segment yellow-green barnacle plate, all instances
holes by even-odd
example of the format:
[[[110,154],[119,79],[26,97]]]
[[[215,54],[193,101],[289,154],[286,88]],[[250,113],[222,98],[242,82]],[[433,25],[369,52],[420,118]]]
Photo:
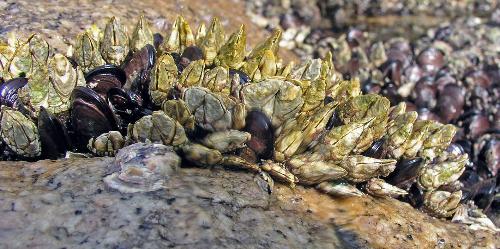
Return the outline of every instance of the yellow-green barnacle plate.
[[[413,125],[417,118],[418,114],[414,111],[398,115],[395,119],[390,122],[390,126],[388,126],[385,138],[386,147],[389,154],[392,158],[398,158],[402,156],[404,152],[404,145],[406,141],[410,138],[413,129]]]
[[[186,131],[193,131],[195,127],[195,121],[194,117],[188,107],[186,103],[182,100],[166,100],[161,104],[161,109],[170,117],[174,119],[182,125]]]
[[[329,91],[330,91],[329,96],[333,98],[333,102],[338,103],[343,103],[350,99],[360,95],[361,93],[361,89],[359,80],[355,79],[351,79],[353,80],[347,80],[341,81],[334,85],[333,86]]]
[[[171,55],[167,53],[163,53],[158,59],[151,72],[151,80],[149,89],[152,100],[155,104],[159,106],[162,102],[168,98],[168,94],[172,87],[177,84],[178,76],[178,70],[175,61]]]
[[[154,45],[154,40],[153,33],[150,26],[149,21],[145,20],[143,15],[141,15],[138,21],[132,34],[132,36],[130,40],[130,48],[132,52],[134,52],[138,51],[148,44],[153,45]]]
[[[155,111],[150,115],[144,116],[135,123],[128,126],[128,137],[135,142],[140,142],[161,143],[159,144],[178,146],[184,144],[188,141],[184,130],[181,124],[167,115],[162,111]]]
[[[202,86],[212,91],[212,92],[221,93],[227,95],[231,94],[230,93],[231,82],[230,81],[229,70],[226,68],[221,66],[217,66],[214,68],[210,69],[206,71],[204,76],[203,79]]]
[[[350,181],[358,183],[366,181],[372,178],[389,175],[395,168],[397,161],[393,159],[377,159],[363,156],[359,155],[352,155],[354,156],[349,156],[341,163],[338,165],[345,169],[348,173],[346,178]]]
[[[294,117],[300,110],[304,102],[300,86],[298,86],[286,80],[278,78],[270,78],[259,82],[243,86],[240,92],[240,98],[248,110],[254,110],[252,109],[260,110],[270,118],[274,128],[279,127],[284,121]]]
[[[183,94],[183,99],[186,103],[194,117],[196,122],[200,127],[209,131],[221,131],[230,129],[232,125],[232,115],[226,106],[224,99],[220,95],[211,92],[208,89],[200,87],[192,87],[186,89]]]
[[[425,158],[432,159],[438,156],[444,150],[448,147],[452,140],[457,130],[456,126],[449,124],[445,125],[441,125],[435,132],[431,133],[423,143],[423,150],[419,151],[419,155]]]
[[[50,88],[50,82],[48,68],[46,65],[39,65],[33,68],[33,73],[29,79],[27,84],[23,87],[18,90],[19,98],[23,104],[29,108],[36,114],[38,113],[40,106],[48,107],[48,100]]]
[[[184,69],[179,78],[179,84],[183,87],[200,86],[202,83],[204,75],[204,72],[205,64],[203,60],[197,60],[192,62]]]
[[[405,158],[411,158],[415,157],[422,147],[424,142],[427,138],[432,127],[436,125],[436,121],[426,120],[416,120],[414,124],[413,123],[413,128],[411,136],[407,140],[404,145],[405,150],[404,155]]]
[[[443,162],[427,164],[421,170],[418,175],[418,183],[421,188],[426,189],[434,189],[438,188],[443,185],[446,185],[455,181],[461,176],[465,169],[465,165],[467,164],[468,160],[467,154],[463,154],[457,158],[449,159]]]
[[[225,41],[225,33],[223,28],[218,18],[214,17],[212,20],[208,29],[202,38],[200,38],[197,42],[198,47],[202,50],[206,65],[209,65],[213,63],[220,49],[223,45]]]
[[[26,117],[20,112],[2,105],[0,116],[0,137],[13,152],[22,157],[36,157],[40,155],[41,151],[41,145],[38,130],[33,121]]]
[[[73,57],[76,62],[81,68],[84,73],[88,72],[92,69],[98,66],[105,64],[100,52],[98,44],[98,41],[94,40],[92,33],[88,32],[82,32],[77,36],[75,45],[75,49],[73,55]]]
[[[47,109],[53,113],[60,113],[68,110],[70,97],[73,90],[76,86],[85,86],[85,81],[83,73],[79,67],[74,68],[68,59],[63,55],[58,53],[48,60],[48,69],[50,84],[48,87],[48,98]]]
[[[227,42],[221,47],[215,60],[215,64],[223,66],[234,69],[239,69],[243,65],[243,61],[246,55],[246,30],[244,25],[241,25],[239,30],[231,35]]]
[[[313,148],[314,151],[319,153],[324,154],[325,158],[332,160],[339,160],[343,159],[352,152],[357,145],[365,128],[365,124],[359,123],[353,123],[344,125],[335,127],[328,132],[326,134],[318,145]]]
[[[107,64],[121,65],[125,59],[129,52],[129,40],[126,29],[115,17],[111,17],[106,25],[102,39],[99,47],[102,57]]]
[[[191,29],[189,25],[182,16],[177,16],[176,20],[172,26],[170,35],[164,42],[161,46],[160,49],[165,52],[174,52],[181,53],[186,47],[193,46],[195,42],[194,36]]]

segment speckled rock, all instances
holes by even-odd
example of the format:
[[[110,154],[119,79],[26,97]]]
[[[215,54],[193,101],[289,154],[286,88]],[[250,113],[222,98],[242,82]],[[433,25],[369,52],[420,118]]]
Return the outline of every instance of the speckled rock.
[[[212,169],[182,168],[164,184],[164,189],[146,193],[124,194],[106,187],[102,179],[108,174],[107,167],[113,162],[114,158],[95,158],[91,159],[46,160],[33,163],[21,162],[0,162],[0,248],[167,248],[408,248],[469,248],[473,246],[496,248],[500,245],[497,235],[481,231],[471,231],[466,226],[432,218],[406,204],[393,199],[378,199],[367,196],[359,198],[335,199],[309,188],[298,187],[293,189],[277,184],[271,196],[258,185],[259,176],[245,171],[232,171],[217,167]]]

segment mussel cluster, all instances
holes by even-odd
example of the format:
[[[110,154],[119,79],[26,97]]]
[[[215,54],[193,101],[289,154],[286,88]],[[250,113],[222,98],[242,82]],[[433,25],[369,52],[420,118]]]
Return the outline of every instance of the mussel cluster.
[[[394,104],[404,101],[408,109],[418,111],[418,120],[433,120],[456,125],[459,129],[453,140],[453,145],[457,151],[468,154],[471,161],[467,166],[464,174],[459,181],[463,192],[462,203],[471,200],[491,217],[499,217],[500,189],[500,177],[498,173],[500,162],[499,130],[500,126],[499,98],[500,94],[500,54],[498,50],[500,43],[500,10],[491,7],[496,3],[489,3],[484,9],[489,17],[483,19],[472,16],[456,18],[424,31],[418,38],[408,38],[414,34],[393,32],[401,36],[381,36],[376,32],[365,31],[360,28],[351,28],[339,34],[333,33],[330,27],[325,28],[324,22],[335,23],[335,18],[321,15],[325,20],[320,24],[304,17],[310,12],[292,4],[288,9],[279,6],[261,5],[261,15],[266,16],[272,10],[281,8],[282,15],[279,20],[270,19],[267,25],[282,27],[288,40],[281,43],[304,57],[313,55],[321,57],[332,51],[335,67],[345,79],[356,77],[360,79],[363,92],[380,94],[386,97]],[[357,10],[337,6],[336,13],[348,10]],[[398,30],[397,26],[389,29]],[[324,7],[316,6],[311,9]]]
[[[94,25],[78,36],[67,56],[52,53],[47,43],[37,35],[30,36],[27,41],[12,39],[1,48],[2,76],[6,82],[1,85],[1,134],[6,158],[34,159],[62,157],[72,152],[91,153],[97,156],[113,155],[124,146],[136,143],[156,143],[171,146],[186,164],[202,166],[220,165],[245,169],[258,173],[272,185],[272,178],[292,185],[298,183],[311,186],[334,196],[358,196],[363,194],[358,187],[375,196],[410,196],[411,203],[436,217],[449,217],[454,214],[463,195],[458,181],[468,164],[468,154],[451,143],[457,130],[453,125],[445,125],[434,120],[418,119],[419,114],[403,102],[391,107],[391,100],[376,93],[362,94],[362,85],[356,77],[343,81],[341,68],[336,70],[332,53],[326,53],[323,59],[308,60],[295,67],[293,63],[283,64],[278,54],[281,31],[277,30],[250,51],[246,52],[246,31],[243,25],[227,39],[221,23],[215,17],[207,28],[202,22],[195,34],[183,17],[178,17],[166,39],[152,32],[147,22],[141,17],[131,36],[116,18],[110,18],[103,32]],[[133,171],[125,179],[137,179]],[[127,192],[134,184],[127,183]]]

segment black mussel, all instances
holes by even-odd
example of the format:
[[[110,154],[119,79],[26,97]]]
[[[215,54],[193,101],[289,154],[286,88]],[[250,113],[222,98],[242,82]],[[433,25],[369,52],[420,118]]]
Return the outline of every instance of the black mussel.
[[[123,87],[124,89],[133,91],[139,95],[144,100],[149,104],[149,91],[150,73],[155,61],[156,52],[153,46],[148,44],[140,50],[133,54],[126,62],[123,66],[123,70],[126,76],[126,82]]]
[[[421,120],[432,120],[440,122],[442,122],[441,117],[436,114],[430,110],[426,108],[419,108],[417,111],[418,115],[418,119]]]
[[[402,68],[402,64],[400,61],[396,60],[388,60],[382,64],[379,69],[382,73],[384,77],[388,79],[394,83],[399,86],[401,84]]]
[[[476,70],[468,73],[465,77],[465,81],[467,86],[471,88],[475,86],[480,86],[486,89],[490,87],[493,82],[492,80],[487,73],[483,70]]]
[[[333,114],[329,119],[327,123],[325,128],[326,130],[330,130],[335,127],[343,125],[343,121],[340,118],[338,111],[338,109],[336,109]]]
[[[370,147],[370,148],[365,151],[364,151],[362,155],[365,156],[375,158],[384,158],[386,153],[386,151],[384,147],[385,139],[383,138],[380,139],[375,141]]]
[[[433,47],[429,47],[425,49],[417,56],[417,63],[421,66],[423,70],[427,72],[431,75],[434,75],[438,70],[444,66],[445,62],[444,53],[438,49]]]
[[[239,70],[235,69],[229,69],[229,74],[230,78],[232,78],[236,75],[238,75],[240,82],[240,84],[245,84],[250,82],[250,77],[245,73]]]
[[[442,94],[444,91],[445,93],[444,89],[446,86],[450,84],[455,85],[457,84],[457,80],[452,76],[448,73],[443,70],[441,70],[436,74],[438,74],[435,79],[434,85],[435,84],[437,88],[439,93]]]
[[[127,91],[121,88],[112,88],[108,91],[107,98],[115,114],[117,114],[120,118],[119,126],[121,127],[120,131],[125,131],[129,123],[134,123],[142,117],[148,115],[152,113],[151,110],[144,108],[142,104],[142,99],[134,92],[129,90]]]
[[[389,82],[391,83],[386,83],[382,89],[381,94],[387,98],[388,98],[391,104],[392,105],[396,105],[403,100],[401,96],[398,92],[398,88],[395,83]]]
[[[475,194],[473,198],[474,202],[478,207],[478,208],[482,209],[486,212],[490,206],[492,202],[495,195],[496,182],[496,178],[492,177],[493,178],[486,179],[476,184],[479,186],[476,186],[477,189]]]
[[[498,136],[495,137],[491,134],[486,134],[476,141],[474,148],[477,152],[476,158],[478,165],[480,171],[487,171],[486,175],[497,176],[500,168],[500,140]]]
[[[408,185],[413,183],[424,161],[422,158],[418,157],[419,158],[405,159],[399,160],[394,171],[387,177],[387,182],[396,186],[403,188]]]
[[[466,153],[464,149],[460,144],[453,142],[447,147],[446,152],[448,153],[453,157],[457,157]]]
[[[60,120],[42,106],[41,105],[38,120],[38,131],[39,133],[42,151],[42,156],[46,158],[52,159],[56,159],[65,156],[66,152],[71,149],[71,144],[69,136],[66,128]]]
[[[161,44],[163,43],[164,39],[162,35],[158,33],[155,33],[153,36],[153,40],[154,44],[153,44],[155,49],[158,50]]]
[[[364,82],[361,89],[364,94],[368,94],[372,93],[376,94],[380,93],[382,89],[381,85],[373,82],[367,81],[369,82]]]
[[[0,105],[3,105],[15,108],[19,105],[18,98],[18,90],[27,84],[28,80],[29,79],[25,78],[19,77],[20,78],[15,78],[8,81],[4,83],[0,86]]]
[[[491,127],[491,125],[487,115],[483,113],[474,111],[469,112],[465,113],[460,117],[461,123],[465,133],[468,138],[474,140],[487,132]]]
[[[465,92],[463,88],[458,85],[454,84],[447,84],[439,94],[437,102],[437,106],[436,106],[438,114],[445,123],[449,123],[450,121],[455,120],[460,116],[463,111],[465,100]]]
[[[417,82],[413,91],[411,94],[413,101],[418,107],[422,107],[431,109],[435,107],[437,101],[436,100],[437,90],[433,80],[431,77],[423,77]]]
[[[421,78],[423,77],[423,72],[421,68],[417,65],[416,64],[412,64],[404,69],[403,72],[404,77],[407,82],[416,82]]]
[[[274,149],[274,130],[271,122],[269,118],[261,111],[253,110],[248,113],[246,119],[246,125],[243,130],[251,134],[251,139],[247,143],[248,147],[254,151],[257,157],[261,159],[268,159],[272,158]]]
[[[115,87],[120,88],[126,83],[127,77],[124,71],[120,67],[113,65],[104,65],[95,68],[88,73],[85,77],[86,82],[88,87],[93,90],[103,98],[105,99],[108,90]]]
[[[90,138],[95,137],[107,132],[114,130],[118,130],[117,122],[115,117],[107,102],[98,94],[90,88],[82,87],[76,87],[73,91],[70,100],[71,101],[69,119],[71,129],[70,130],[73,144],[77,150],[87,150],[86,146]]]
[[[192,61],[200,60],[203,59],[203,52],[199,47],[195,46],[190,46],[186,48],[185,48],[183,52],[180,56],[178,63],[182,69],[178,71],[183,71],[183,69],[187,67]]]
[[[351,48],[357,47],[364,43],[364,38],[365,38],[363,33],[364,32],[359,29],[353,28],[347,32],[347,36],[346,39],[348,43]]]
[[[326,105],[334,101],[334,98],[330,96],[326,96],[324,99],[324,105]]]
[[[448,37],[449,38],[453,31],[451,27],[449,26],[444,26],[446,27],[442,27],[438,29],[437,29],[434,35],[434,39],[437,40],[447,41]]]
[[[417,209],[422,207],[423,206],[424,196],[423,190],[419,189],[416,183],[415,183],[413,184],[412,184],[408,191],[408,195],[404,198],[414,207],[417,208]]]

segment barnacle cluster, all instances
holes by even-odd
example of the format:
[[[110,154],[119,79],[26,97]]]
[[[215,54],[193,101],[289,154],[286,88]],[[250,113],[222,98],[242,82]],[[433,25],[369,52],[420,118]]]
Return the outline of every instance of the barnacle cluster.
[[[124,146],[137,143],[153,143],[171,146],[184,161],[199,166],[219,165],[246,169],[260,174],[271,183],[273,178],[293,186],[298,183],[311,186],[334,196],[358,196],[364,194],[355,185],[375,196],[402,196],[411,191],[412,198],[420,200],[424,210],[437,217],[449,217],[455,212],[463,193],[455,186],[468,161],[468,155],[448,148],[457,130],[454,126],[428,120],[418,120],[416,111],[407,111],[404,102],[391,107],[388,98],[375,94],[362,94],[358,79],[342,80],[334,66],[330,52],[322,59],[307,60],[296,66],[292,63],[284,64],[278,54],[281,31],[277,30],[250,51],[246,50],[246,31],[244,25],[227,37],[219,20],[215,17],[208,26],[202,23],[195,33],[183,18],[178,16],[166,38],[154,34],[142,16],[131,35],[115,18],[110,18],[103,32],[95,25],[77,36],[69,58],[58,54],[52,55],[48,44],[36,34],[26,40],[11,40],[0,48],[3,83],[1,94],[1,137],[9,156],[25,159],[58,158],[70,151],[82,153],[90,152],[98,156],[113,155]],[[120,179],[126,182],[135,177],[122,172]],[[126,190],[134,193],[133,184],[127,183]]]

